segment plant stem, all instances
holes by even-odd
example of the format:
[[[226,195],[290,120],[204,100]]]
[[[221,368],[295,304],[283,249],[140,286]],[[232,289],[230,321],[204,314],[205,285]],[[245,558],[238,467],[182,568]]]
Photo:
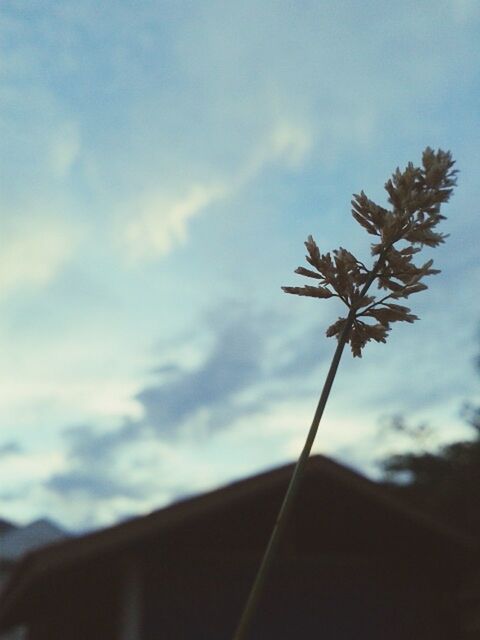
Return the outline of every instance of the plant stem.
[[[305,443],[294,470],[265,552],[234,635],[232,640],[246,640],[267,577],[276,555],[278,547],[302,479],[306,469],[306,464],[314,442],[322,416],[324,411],[349,334],[356,315],[356,310],[351,308],[347,317],[347,321],[340,335],[330,366]],[[383,250],[362,289],[360,293],[361,297],[365,295],[375,278],[385,259],[390,244]]]
[[[351,316],[345,325],[337,345],[324,385],[306,441],[296,465],[273,529],[270,539],[249,595],[242,615],[232,640],[244,640],[247,636],[267,575],[271,568],[282,534],[288,521],[288,517],[295,500],[301,480],[304,474],[308,458],[317,433],[318,429],[333,383],[346,341],[354,319],[354,315],[350,314]]]

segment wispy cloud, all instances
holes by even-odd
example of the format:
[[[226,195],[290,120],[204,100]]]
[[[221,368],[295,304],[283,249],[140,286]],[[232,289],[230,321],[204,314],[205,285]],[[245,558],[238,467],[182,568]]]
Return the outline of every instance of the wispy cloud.
[[[312,144],[312,131],[304,124],[300,124],[289,121],[279,121],[261,143],[257,143],[245,162],[231,176],[206,183],[195,183],[181,187],[184,195],[171,196],[161,191],[149,192],[132,202],[122,224],[122,242],[130,259],[134,261],[161,257],[169,253],[177,246],[186,243],[188,236],[188,226],[192,219],[205,213],[214,205],[232,198],[260,174],[269,165],[278,163],[292,170],[298,168],[304,160]]]
[[[141,411],[138,417],[122,419],[116,427],[87,424],[66,428],[63,433],[63,455],[42,479],[42,485],[47,494],[68,508],[69,501],[75,496],[75,521],[90,526],[159,505],[177,496],[247,472],[257,464],[275,463],[290,459],[299,453],[316,400],[320,379],[311,380],[310,374],[318,368],[325,368],[334,345],[325,339],[321,344],[322,329],[316,324],[294,336],[280,338],[272,329],[275,322],[271,314],[254,314],[239,306],[225,311],[225,316],[210,314],[217,322],[210,326],[210,341],[199,361],[188,367],[169,352],[167,365],[161,360],[152,373],[160,379],[146,385],[135,395]],[[358,464],[372,472],[372,458],[385,450],[385,442],[374,440],[378,427],[378,412],[372,406],[378,399],[380,355],[372,353],[365,360],[361,381],[354,361],[347,357],[316,446],[317,451],[341,456],[347,463]],[[389,388],[395,383],[394,372],[398,362],[391,362],[391,377],[383,377],[391,396],[381,402],[385,415],[397,408],[392,403],[399,395]],[[234,466],[226,452],[243,448],[250,451],[248,463],[236,458]],[[399,392],[404,396],[414,393],[418,404],[423,393],[406,380]],[[352,387],[365,396],[363,405],[357,400],[352,407]]]
[[[60,217],[47,214],[31,215],[27,214],[5,220],[0,225],[0,232],[2,236],[2,250],[0,254],[0,297],[20,288],[32,288],[43,287],[51,282],[72,256],[79,237],[78,230]]]
[[[139,392],[136,397],[142,407],[144,415],[143,421],[162,438],[168,439],[179,436],[190,420],[194,418],[208,430],[208,425],[218,424],[220,415],[224,421],[224,428],[228,428],[235,419],[248,407],[249,403],[242,400],[241,394],[259,385],[263,377],[266,335],[269,329],[259,319],[240,312],[236,317],[230,310],[230,319],[218,319],[213,335],[213,344],[200,365],[193,370],[185,370],[174,374],[173,379],[150,385]]]
[[[11,449],[8,454],[2,457],[2,463],[0,471],[0,484],[5,490],[9,491],[19,485],[17,484],[35,486],[44,481],[63,468],[65,461],[64,454],[57,450],[45,451],[39,451],[29,450],[26,446],[20,448],[15,451]]]
[[[227,195],[228,191],[226,186],[197,184],[188,187],[185,196],[170,200],[161,193],[154,193],[146,195],[141,201],[136,204],[132,221],[127,223],[124,232],[124,238],[128,253],[131,259],[136,260],[140,258],[155,258],[168,254],[175,246],[185,243],[187,236],[187,226],[192,218],[199,215],[210,206]]]
[[[100,501],[119,497],[133,498],[133,499],[142,497],[145,493],[145,487],[135,487],[131,482],[123,480],[119,477],[114,477],[105,470],[104,472],[96,473],[88,469],[69,469],[68,471],[55,474],[46,481],[45,486],[48,490],[60,494],[65,498],[73,498],[79,495],[87,496],[88,498]]]
[[[279,392],[275,385],[291,375],[274,366],[272,380],[266,379],[268,353],[271,349],[270,338],[274,314],[253,313],[242,306],[224,309],[223,316],[219,315],[220,307],[208,317],[217,324],[210,328],[211,340],[200,363],[187,369],[182,364],[158,366],[153,373],[161,378],[158,382],[145,386],[135,397],[142,410],[140,418],[124,418],[118,426],[106,428],[92,424],[82,424],[63,430],[63,463],[45,478],[42,485],[49,496],[65,502],[73,496],[80,501],[77,506],[84,517],[87,507],[100,514],[112,509],[116,514],[128,508],[134,510],[144,503],[154,504],[160,487],[165,500],[192,489],[193,478],[199,484],[212,482],[211,472],[207,472],[208,454],[204,462],[197,460],[190,470],[188,460],[202,448],[207,449],[219,433],[234,434],[239,425],[255,421],[274,403],[284,403],[289,394]],[[175,471],[180,466],[184,469],[185,477]]]
[[[89,425],[83,425],[67,428],[63,433],[66,448],[64,468],[49,476],[44,482],[44,486],[49,492],[59,495],[64,499],[73,496],[78,496],[84,499],[102,502],[109,499],[120,498],[138,499],[145,494],[145,487],[140,487],[130,480],[126,480],[116,467],[116,456],[121,452],[122,446],[126,446],[136,440],[139,434],[135,424],[126,420],[120,427],[109,431],[96,429]]]
[[[363,187],[374,199],[390,169],[409,160],[427,144],[451,148],[462,172],[453,207],[459,214],[446,231],[451,233],[433,315],[411,333],[393,338],[386,352],[371,347],[359,370],[353,361],[343,362],[319,442],[325,452],[357,441],[364,460],[369,455],[358,434],[376,420],[375,409],[440,412],[448,430],[452,407],[469,384],[465,357],[478,297],[476,291],[477,184],[475,143],[479,5],[473,0],[438,0],[435,5],[411,0],[393,6],[383,2],[307,3],[209,0],[205,3],[132,3],[124,0],[47,2],[42,9],[11,1],[0,10],[1,248],[0,256],[1,348],[2,495],[17,496],[10,514],[53,511],[71,520],[111,521],[125,513],[151,508],[181,492],[203,488],[297,454],[334,344],[324,338],[323,311],[299,300],[289,316],[272,323],[272,309],[281,309],[279,285],[290,284],[306,235],[313,233],[325,251],[356,238],[346,212],[350,193]],[[262,321],[243,310],[230,312],[225,301],[205,324],[203,315],[225,294],[246,301],[256,295],[270,312]],[[83,426],[61,431],[79,421]]]

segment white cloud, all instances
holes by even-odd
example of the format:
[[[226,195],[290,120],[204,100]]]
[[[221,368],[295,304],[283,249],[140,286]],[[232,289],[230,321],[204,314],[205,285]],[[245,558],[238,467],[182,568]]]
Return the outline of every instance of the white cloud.
[[[186,242],[188,235],[188,225],[191,219],[205,212],[211,205],[231,197],[256,177],[266,166],[278,163],[290,169],[297,169],[304,160],[311,146],[312,134],[309,128],[305,125],[282,119],[273,127],[264,140],[257,144],[245,163],[230,178],[204,184],[196,183],[183,189],[184,194],[177,197],[170,197],[161,192],[148,193],[140,201],[130,205],[133,219],[127,222],[122,232],[124,246],[130,259],[134,260],[161,257],[168,254],[177,246]]]
[[[283,165],[290,169],[295,169],[300,167],[312,145],[312,130],[306,125],[287,120],[281,120],[276,123],[263,143],[258,145],[251,157],[242,175],[243,177],[242,184],[254,178],[266,165],[277,163]]]
[[[53,421],[54,409],[62,417],[74,415],[78,418],[93,415],[96,420],[112,419],[121,416],[141,417],[141,408],[133,398],[138,386],[133,381],[117,380],[106,381],[102,378],[74,382],[64,381],[59,373],[45,372],[43,379],[38,379],[40,374],[17,376],[12,381],[12,374],[2,370],[0,374],[1,385],[4,393],[0,399],[0,416],[6,424],[13,418],[18,423],[34,424],[41,422],[46,407]]]
[[[51,474],[64,468],[65,464],[65,458],[63,454],[58,451],[52,451],[48,452],[36,451],[37,452],[21,453],[9,456],[7,459],[2,460],[1,479],[2,487],[8,489],[10,485],[14,487],[19,481],[26,482],[32,479],[36,481],[48,478]]]
[[[125,240],[131,258],[152,257],[166,255],[177,245],[185,242],[187,235],[187,225],[190,219],[226,195],[226,187],[219,185],[209,185],[195,184],[188,189],[186,195],[170,200],[163,195],[154,193],[145,196],[134,219],[125,228]]]
[[[0,253],[0,297],[20,288],[25,287],[42,287],[48,284],[56,275],[70,257],[76,243],[76,232],[61,219],[53,216],[32,216],[17,218],[11,217],[9,222],[2,225],[1,233],[2,237],[2,249]]]

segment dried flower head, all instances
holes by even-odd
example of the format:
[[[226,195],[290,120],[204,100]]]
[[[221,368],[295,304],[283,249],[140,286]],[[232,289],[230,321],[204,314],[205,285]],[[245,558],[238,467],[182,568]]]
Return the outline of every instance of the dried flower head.
[[[445,218],[440,212],[441,205],[449,200],[456,182],[456,173],[450,152],[434,151],[427,146],[422,157],[422,167],[416,167],[410,162],[402,173],[398,168],[385,185],[391,209],[387,210],[370,200],[363,191],[352,198],[352,216],[377,240],[371,246],[371,253],[376,259],[370,270],[350,252],[341,247],[331,253],[321,254],[312,236],[304,243],[307,249],[306,260],[312,268],[298,267],[295,272],[317,281],[317,285],[306,285],[302,287],[281,287],[286,293],[319,298],[339,297],[349,309],[347,316],[340,318],[327,329],[326,335],[349,342],[354,356],[361,357],[363,348],[368,341],[386,342],[391,323],[401,321],[413,323],[418,317],[396,301],[428,288],[422,281],[424,277],[438,273],[432,266],[432,259],[421,265],[414,264],[413,258],[424,246],[435,247],[444,242],[447,236],[436,230],[438,223]],[[381,297],[366,294],[373,283],[386,294]],[[394,246],[403,241],[402,248]]]

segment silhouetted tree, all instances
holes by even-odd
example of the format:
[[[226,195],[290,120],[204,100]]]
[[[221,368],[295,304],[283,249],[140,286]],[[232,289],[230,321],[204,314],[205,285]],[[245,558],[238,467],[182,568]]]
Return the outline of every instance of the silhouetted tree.
[[[466,420],[473,432],[473,438],[452,443],[442,447],[437,453],[425,452],[414,452],[392,455],[382,462],[385,483],[392,490],[426,510],[457,526],[476,534],[480,534],[480,406],[470,405],[465,406],[463,412]],[[399,419],[393,427],[404,431],[408,430],[415,438],[415,429],[406,428],[404,421]],[[477,369],[480,374],[480,356],[477,361]]]

